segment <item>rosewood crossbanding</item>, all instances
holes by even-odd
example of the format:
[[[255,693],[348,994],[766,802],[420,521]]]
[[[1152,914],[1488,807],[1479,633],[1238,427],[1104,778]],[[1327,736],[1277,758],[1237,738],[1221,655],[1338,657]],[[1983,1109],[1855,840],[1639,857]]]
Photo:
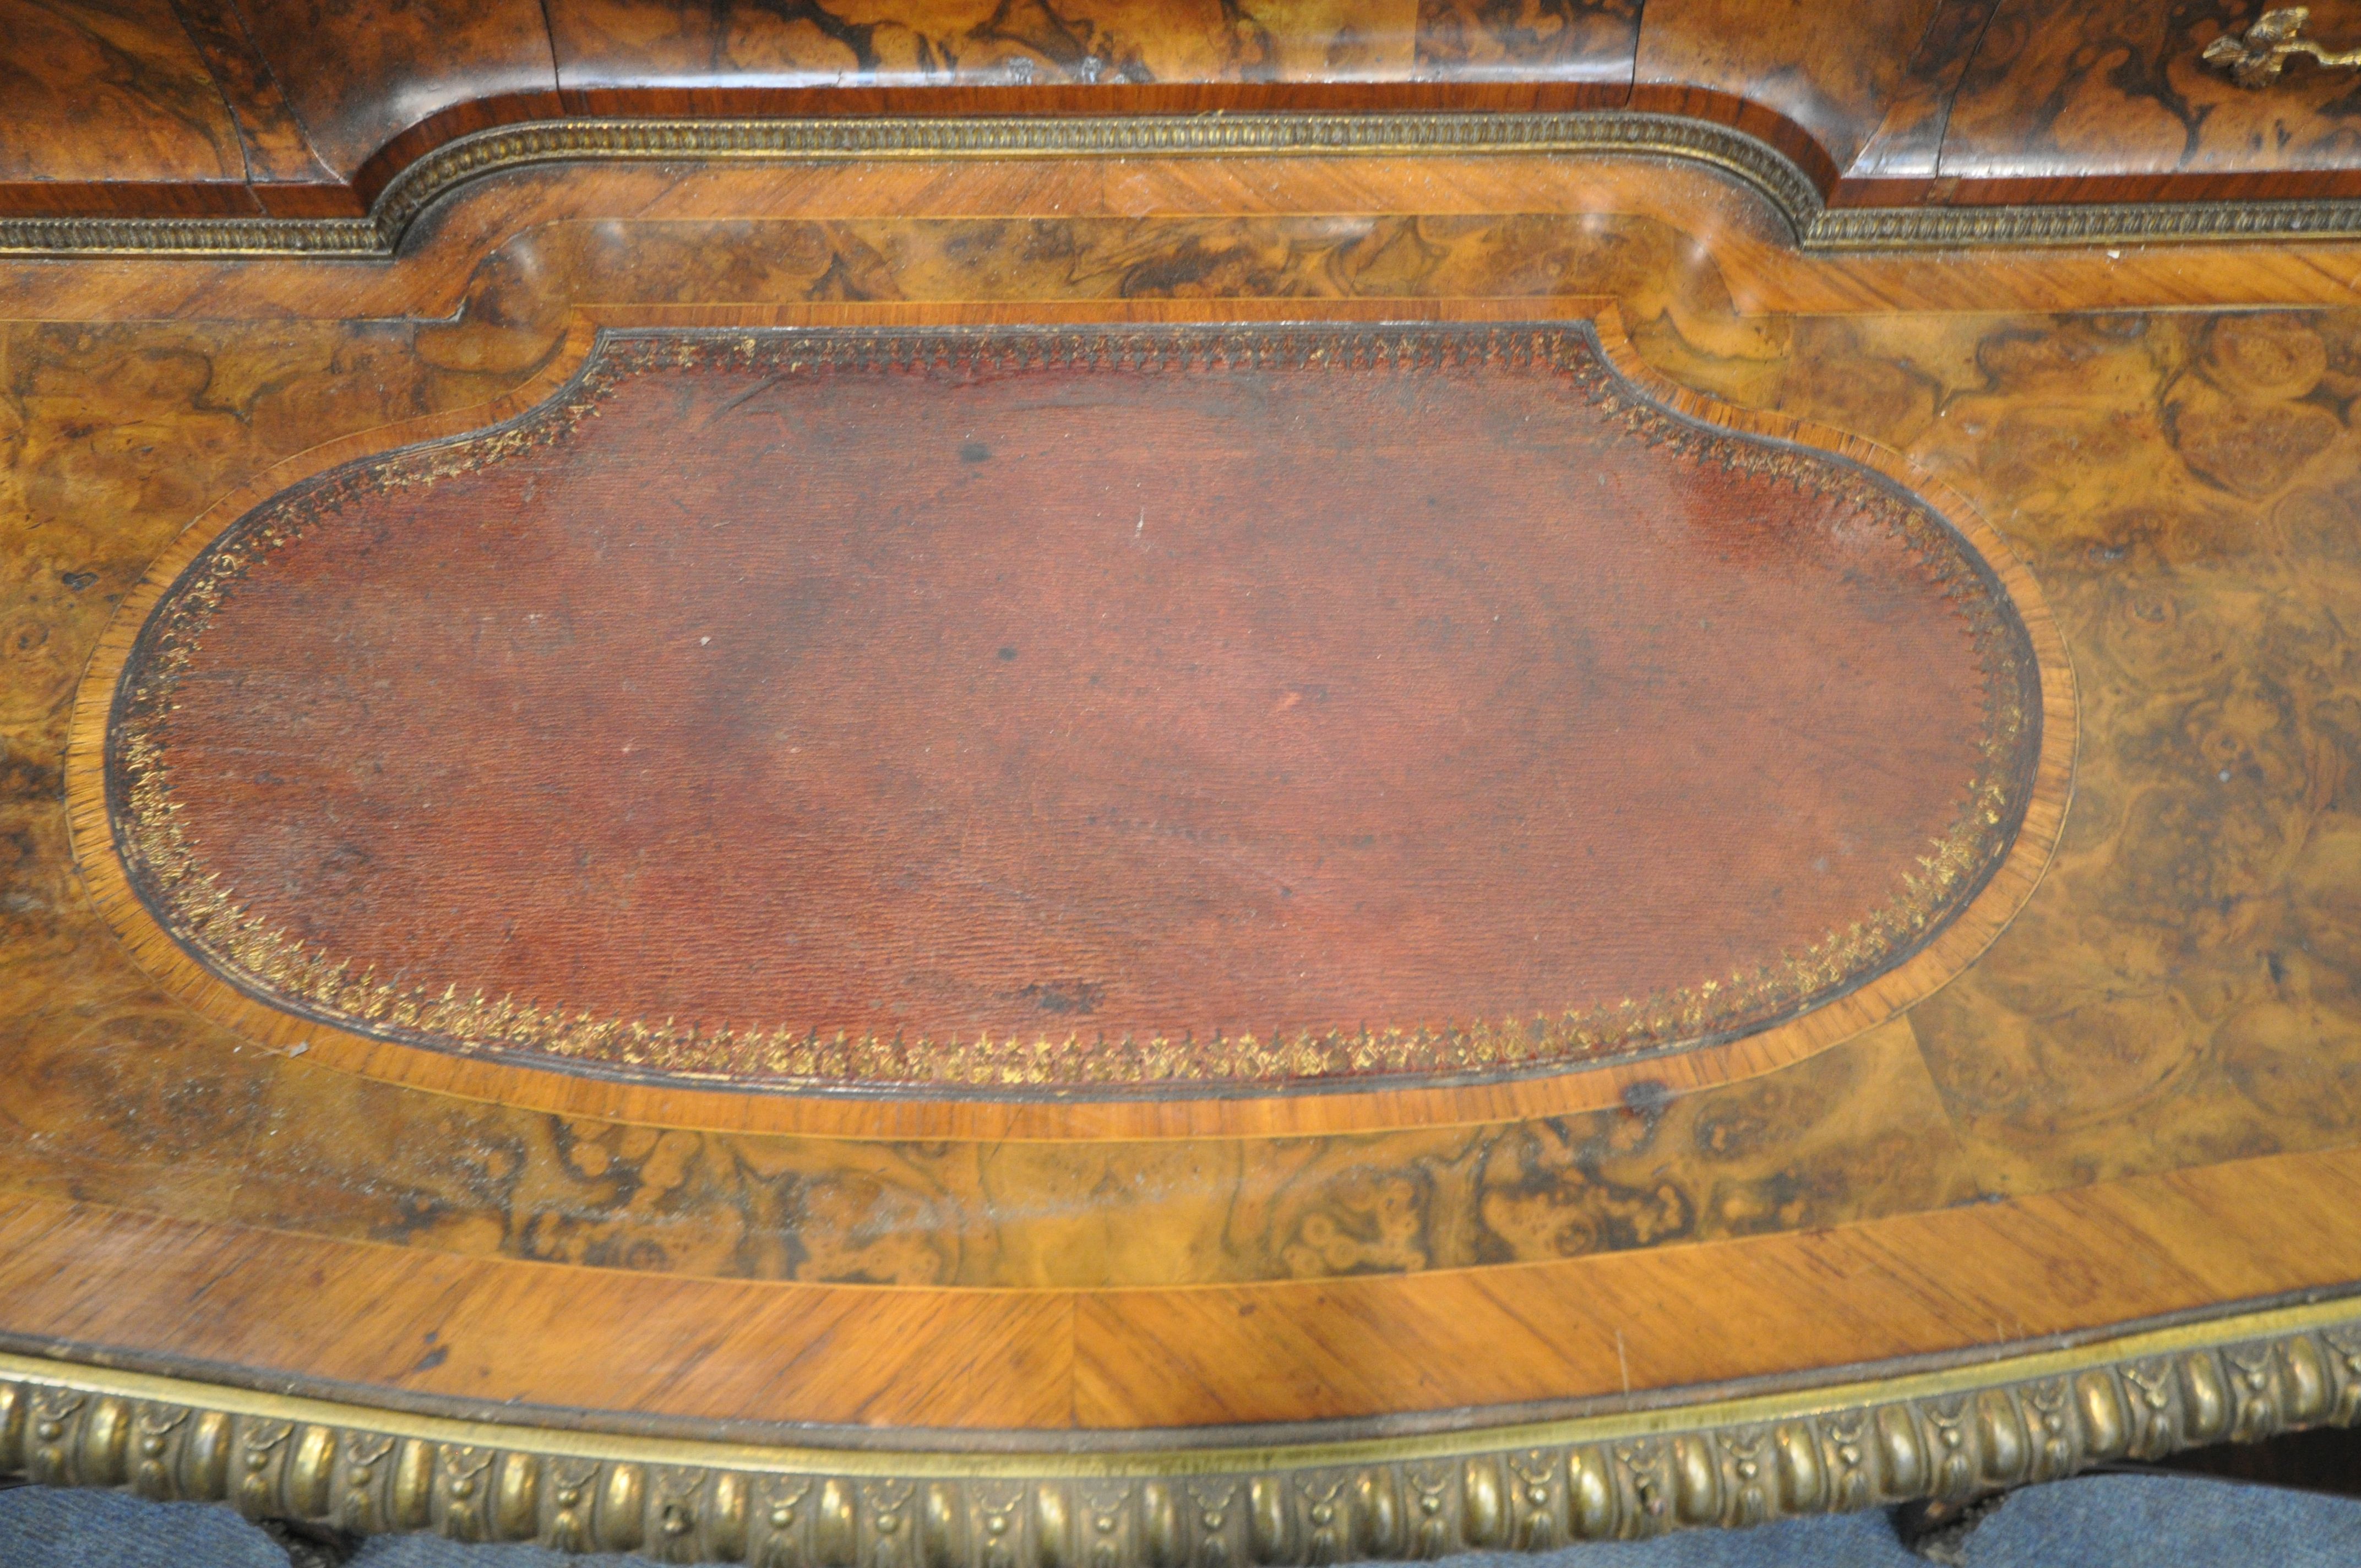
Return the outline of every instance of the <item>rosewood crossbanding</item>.
[[[1559,1066],[1744,1035],[1848,991],[1915,952],[1973,896],[2016,832],[2039,740],[2038,673],[2022,623],[1987,564],[1925,504],[1839,459],[1698,424],[1653,403],[1611,371],[1579,328],[643,334],[611,337],[559,397],[503,427],[352,465],[259,507],[216,540],[155,610],[122,682],[109,756],[118,840],[150,911],[201,962],[264,1002],[384,1039],[654,1073],[870,1086],[1256,1084]]]

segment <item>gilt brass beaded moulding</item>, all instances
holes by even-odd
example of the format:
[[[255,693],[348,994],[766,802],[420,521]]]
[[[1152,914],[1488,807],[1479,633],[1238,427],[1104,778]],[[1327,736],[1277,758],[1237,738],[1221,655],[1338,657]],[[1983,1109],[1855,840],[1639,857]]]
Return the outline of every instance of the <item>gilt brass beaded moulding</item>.
[[[1771,207],[1792,242],[1806,251],[1905,250],[1964,247],[2083,246],[2361,236],[2361,201],[2289,199],[1940,207],[1829,207],[1811,179],[1788,157],[1760,138],[1717,123],[1677,115],[1619,110],[1578,110],[1551,113],[1260,113],[1032,118],[986,116],[905,118],[570,119],[527,123],[473,133],[428,153],[392,178],[365,216],[337,218],[23,216],[0,218],[0,256],[390,259],[427,209],[473,181],[508,171],[566,163],[780,163],[914,159],[1532,155],[1664,158],[1709,168],[1756,192]]]

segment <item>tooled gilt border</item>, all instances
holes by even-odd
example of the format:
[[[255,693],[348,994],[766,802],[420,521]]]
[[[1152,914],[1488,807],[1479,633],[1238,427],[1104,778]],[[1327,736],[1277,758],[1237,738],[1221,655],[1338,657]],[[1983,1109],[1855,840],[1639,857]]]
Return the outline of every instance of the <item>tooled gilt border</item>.
[[[645,330],[608,334],[558,396],[501,426],[356,462],[262,504],[207,547],[151,613],[122,676],[107,739],[108,812],[127,873],[151,914],[185,950],[256,998],[318,1022],[428,1048],[519,1057],[594,1071],[725,1080],[740,1086],[1124,1091],[1179,1088],[1271,1089],[1313,1081],[1457,1079],[1639,1057],[1715,1043],[1791,1019],[1865,983],[1923,948],[1981,892],[2016,839],[2030,795],[2041,729],[2037,657],[1991,567],[1920,499],[1837,455],[1708,424],[1648,399],[1608,363],[1587,326],[851,330]],[[598,412],[620,382],[646,373],[735,365],[775,372],[1039,362],[1130,367],[1276,366],[1400,374],[1495,364],[1539,364],[1561,374],[1613,430],[1685,462],[1777,478],[1806,496],[1828,496],[1899,540],[1967,623],[1983,687],[1977,766],[1950,824],[1862,917],[1749,971],[1554,1018],[1457,1021],[1444,1027],[1313,1029],[1285,1036],[923,1037],[721,1029],[596,1015],[559,999],[467,996],[423,983],[402,988],[287,934],[212,874],[181,830],[166,758],[175,689],[219,606],[251,569],[359,498],[433,482],[563,438]]]
[[[310,257],[380,259],[393,257],[414,221],[437,201],[472,181],[506,170],[570,162],[710,162],[1176,156],[1543,154],[1664,157],[1710,167],[1761,193],[1804,250],[1849,251],[1991,246],[2066,246],[2361,235],[2361,201],[2333,199],[1993,206],[1828,208],[1815,183],[1788,157],[1747,133],[1684,115],[1593,109],[1555,113],[1241,114],[1040,118],[633,120],[582,119],[529,123],[473,133],[427,154],[391,180],[367,216],[342,218],[0,217],[0,256]]]
[[[429,1530],[463,1541],[531,1541],[566,1551],[638,1552],[663,1562],[741,1562],[763,1568],[1209,1568],[1427,1558],[1466,1550],[1544,1551],[1576,1541],[1642,1538],[1692,1526],[1737,1526],[1931,1498],[1955,1499],[2220,1441],[2244,1441],[2361,1418],[2361,1308],[2349,1299],[2258,1312],[1909,1378],[1465,1433],[1256,1449],[1178,1449],[1089,1454],[922,1453],[716,1444],[459,1421],[0,1354],[0,1469],[45,1485],[123,1488],[155,1499],[228,1502],[250,1518],[318,1520],[362,1533]]]

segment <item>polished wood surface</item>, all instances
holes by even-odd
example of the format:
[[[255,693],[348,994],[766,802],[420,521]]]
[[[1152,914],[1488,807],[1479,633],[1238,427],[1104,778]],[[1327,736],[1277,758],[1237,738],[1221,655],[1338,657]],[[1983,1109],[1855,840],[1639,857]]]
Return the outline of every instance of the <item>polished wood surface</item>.
[[[1206,1130],[1393,1125],[1381,1143],[1126,1142],[1187,1132],[1190,1116],[1154,1109],[967,1110],[922,1136],[965,1127],[985,1141],[945,1149],[824,1137],[928,1126],[901,1110],[834,1111],[787,1138],[691,1131],[733,1124],[726,1096],[667,1107],[672,1132],[560,1121],[493,1104],[552,1076],[451,1072],[423,1086],[467,1089],[479,1102],[427,1097],[441,1131],[426,1145],[395,1132],[410,1094],[245,1046],[169,1001],[114,946],[66,863],[57,770],[73,685],[117,598],[212,495],[258,486],[275,455],[530,378],[559,344],[567,316],[533,297],[592,253],[602,294],[632,286],[610,228],[536,233],[489,263],[459,324],[17,328],[18,484],[50,542],[27,558],[16,707],[43,751],[15,749],[38,940],[18,948],[36,1006],[19,1021],[21,1181],[89,1201],[533,1256],[678,1259],[693,1271],[937,1282],[1097,1276],[1176,1281],[1560,1254],[1799,1226],[2339,1143],[2335,824],[2333,727],[2301,742],[2226,707],[2250,670],[2306,724],[2334,725],[2339,665],[2296,630],[2334,611],[2335,494],[2346,445],[2315,400],[2334,382],[2333,315],[1737,317],[1706,311],[1677,333],[1664,291],[1694,255],[1643,220],[1596,231],[1532,221],[1459,225],[1466,246],[1551,236],[1601,280],[1627,279],[1640,344],[1671,372],[1895,441],[1996,519],[2060,613],[2085,690],[2076,817],[2036,898],[1982,963],[1894,1025],[1774,1076],[1689,1097],[1672,1060],[1653,1080],[1676,1091],[1658,1119],[1623,1108],[1640,1080],[1624,1076],[1587,1122],[1519,1124],[1504,1099],[1474,1098],[1435,1129],[1419,1102],[1260,1102]],[[836,289],[852,255],[882,283],[940,265],[939,223],[883,219],[799,254],[793,229],[679,221],[637,241],[667,259],[696,232],[704,266],[780,291]],[[1106,1186],[1122,1213],[1170,1215],[1097,1263],[1055,1194]],[[2216,624],[2261,581],[2278,609],[2235,661],[2159,639],[2157,626]],[[994,1141],[1026,1120],[1116,1142],[1071,1153]],[[91,410],[135,398],[137,444],[82,434]],[[1246,263],[1257,232],[1235,220],[1218,254]],[[2107,714],[2195,736],[2176,751]],[[1328,231],[1361,247],[1389,233],[1375,219]],[[2185,904],[2147,890],[2158,876],[2201,879]],[[683,1229],[687,1210],[732,1215],[724,1234]],[[728,246],[771,258],[764,274],[732,274]],[[1451,248],[1428,243],[1422,265],[1448,280]],[[1001,222],[971,229],[1021,243],[1030,230]],[[671,258],[645,276],[671,291],[682,280]],[[220,1114],[173,1114],[192,1094]]]
[[[1568,1410],[1707,1399],[1727,1387],[1776,1387],[1807,1368],[1907,1372],[1939,1358],[2156,1321],[2224,1301],[2266,1301],[2345,1284],[2361,1266],[2349,1213],[2361,1163],[2345,1152],[2271,1157],[1991,1203],[1970,1203],[1820,1232],[1790,1232],[1540,1263],[1181,1288],[886,1290],[775,1281],[686,1279],[647,1267],[590,1269],[216,1227],[23,1197],[0,1212],[2,1297],[51,1332],[11,1332],[12,1348],[106,1347],[112,1359],[198,1374],[230,1369],[269,1387],[414,1408],[708,1436],[784,1439],[814,1423],[835,1441],[1013,1452],[1103,1447],[1125,1433],[1248,1442],[1287,1435],[1432,1430]]]
[[[0,266],[0,1465],[317,1517],[633,1547],[683,1507],[677,1552],[803,1563],[909,1539],[914,1478],[953,1476],[923,1562],[981,1562],[997,1519],[1045,1563],[1097,1531],[1082,1492],[996,1493],[1070,1463],[1178,1476],[1190,1444],[1239,1445],[1204,1499],[1139,1484],[1103,1515],[1126,1562],[1193,1560],[1201,1543],[1276,1563],[1334,1553],[1314,1509],[1337,1443],[1356,1552],[1525,1544],[1974,1488],[2361,1409],[2355,1129],[2361,1124],[2361,727],[2348,630],[2361,610],[2359,250],[2333,242],[1846,257],[1802,253],[1756,195],[1696,166],[1457,154],[565,165],[506,170],[444,197],[392,259],[18,258]],[[1852,463],[1927,499],[1993,568],[2037,646],[2046,769],[2005,864],[1926,948],[1834,1003],[1723,1045],[1501,1081],[1212,1097],[816,1096],[592,1077],[316,1027],[208,970],[156,930],[107,846],[102,736],[139,627],[206,542],[290,488],[425,438],[462,440],[549,399],[609,333],[1182,330],[1593,329],[1617,371],[1681,414]],[[1898,67],[1780,114],[1916,180],[2011,17],[1941,7]],[[349,153],[381,134],[318,72],[234,123],[275,141],[269,182],[331,196],[283,132],[350,113]],[[1612,9],[1517,38],[1519,60],[1608,47]],[[241,645],[302,665],[300,595]],[[198,717],[242,750],[257,710],[220,701]],[[1698,103],[1768,71],[1734,53]],[[1547,1453],[1533,1504],[1511,1458]],[[348,591],[401,580],[373,560]]]
[[[70,211],[77,192],[103,183],[126,185],[126,201],[163,213],[217,210],[244,197],[245,163],[239,130],[197,47],[165,0],[132,0],[122,5],[38,4],[12,6],[6,16],[8,59],[0,68],[0,92],[10,107],[0,120],[0,175],[12,195],[11,211]]]
[[[2077,7],[2066,13],[2018,0],[2004,0],[1990,9],[1982,44],[1952,100],[1938,167],[1942,177],[1981,187],[2000,200],[2154,200],[2169,191],[2193,197],[2264,197],[2287,194],[2350,195],[2356,186],[2342,138],[2351,120],[2350,71],[2298,64],[2266,89],[2247,89],[2202,57],[2207,44],[2251,26],[2265,7],[2206,6],[2180,10],[2129,4]],[[2313,6],[2307,33],[2335,50],[2361,43],[2361,16],[2342,7]]]
[[[1503,6],[1434,0],[1152,5],[1104,0],[989,5],[917,0],[885,7],[576,0],[324,5],[306,0],[9,0],[0,17],[18,49],[0,104],[0,215],[314,218],[359,215],[431,151],[492,126],[573,120],[1182,114],[1249,111],[1640,111],[1727,126],[1789,159],[1829,206],[1881,209],[2361,196],[2344,149],[2350,73],[2301,59],[2264,86],[2244,86],[2208,47],[2242,38],[2263,10],[2242,0],[2173,8],[2114,0],[2061,15],[2025,0],[1883,0],[1844,7],[1765,5],[1752,0],[1587,0]],[[2314,5],[2304,35],[2333,49],[2361,41],[2361,8]]]

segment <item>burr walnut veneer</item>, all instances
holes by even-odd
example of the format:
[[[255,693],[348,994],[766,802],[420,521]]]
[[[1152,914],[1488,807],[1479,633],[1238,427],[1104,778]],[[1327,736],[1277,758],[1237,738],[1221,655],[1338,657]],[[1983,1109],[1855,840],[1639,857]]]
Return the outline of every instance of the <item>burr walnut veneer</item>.
[[[239,5],[16,5],[0,124],[0,1470],[327,1523],[796,1568],[1215,1568],[1523,1547],[1991,1490],[2125,1456],[2361,1416],[2361,323],[2334,66],[2267,54],[2288,27],[2232,7],[2055,22],[2023,7],[1411,6],[1400,16],[999,5],[848,21],[834,9],[390,8],[363,47],[335,15]],[[2340,48],[2361,20],[2319,6],[2303,35]]]

